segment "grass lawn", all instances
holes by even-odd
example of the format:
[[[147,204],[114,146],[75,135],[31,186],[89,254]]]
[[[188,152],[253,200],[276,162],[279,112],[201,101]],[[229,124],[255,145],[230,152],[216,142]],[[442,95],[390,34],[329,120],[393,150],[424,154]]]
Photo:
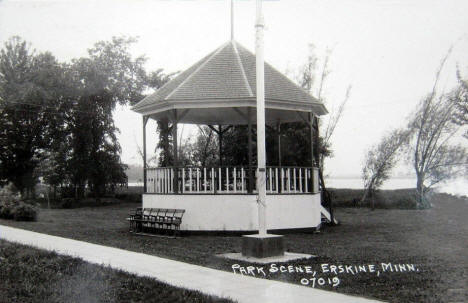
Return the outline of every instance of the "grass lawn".
[[[114,270],[109,268],[88,263],[80,259],[59,255],[53,252],[44,251],[25,246],[10,243],[0,240],[0,302],[84,302],[88,303],[99,302],[232,302],[228,300],[207,296],[199,292],[174,287],[157,281],[151,278],[140,277],[121,271]]]
[[[317,259],[297,261],[286,265],[309,266],[318,272],[317,278],[332,278],[336,276],[340,279],[340,284],[335,287],[328,285],[314,287],[375,298],[393,302],[439,302],[464,301],[466,293],[468,262],[467,258],[468,244],[468,200],[444,194],[436,194],[433,198],[434,208],[426,210],[378,209],[374,211],[364,208],[337,208],[335,214],[342,224],[335,227],[327,227],[317,234],[290,234],[285,236],[285,245],[290,251],[317,255]],[[176,239],[154,237],[136,236],[128,233],[128,226],[125,218],[139,204],[131,203],[122,203],[117,205],[71,209],[41,209],[37,222],[19,222],[0,220],[0,224],[12,226],[49,234],[151,254],[228,271],[232,271],[232,265],[238,263],[243,266],[251,265],[219,258],[214,255],[229,252],[239,252],[241,247],[241,237],[205,236],[189,236]],[[357,274],[347,273],[333,274],[321,272],[321,264],[352,266],[374,265],[376,269],[380,269],[378,277],[376,273],[362,272]],[[300,285],[303,278],[312,278],[312,274],[302,273],[270,273],[266,270],[266,278],[284,281]],[[418,271],[408,272],[383,272],[382,263],[413,264]]]

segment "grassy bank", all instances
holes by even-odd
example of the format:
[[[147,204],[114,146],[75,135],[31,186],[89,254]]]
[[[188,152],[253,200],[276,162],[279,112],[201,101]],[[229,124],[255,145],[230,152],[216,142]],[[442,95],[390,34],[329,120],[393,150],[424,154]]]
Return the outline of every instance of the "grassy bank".
[[[361,202],[361,199],[364,193],[364,189],[338,189],[332,188],[328,189],[331,194],[334,207],[371,207],[373,201],[375,208],[386,209],[417,209],[417,194],[415,189],[404,189],[382,190],[376,190],[374,197],[368,197],[365,201]]]
[[[228,300],[204,295],[196,291],[191,291],[173,287],[150,278],[145,278],[85,262],[80,259],[63,256],[25,246],[10,243],[0,240],[0,302],[85,302],[89,303],[96,302],[232,302]]]
[[[444,194],[435,194],[432,199],[434,208],[426,210],[378,209],[374,211],[364,208],[337,208],[335,214],[342,224],[335,227],[327,227],[317,234],[298,233],[285,235],[285,245],[290,251],[318,255],[316,259],[295,262],[289,265],[307,265],[318,271],[323,263],[341,265],[373,265],[381,266],[381,263],[406,264],[414,264],[419,272],[390,272],[382,273],[378,276],[374,273],[344,274],[339,276],[341,283],[337,286],[316,286],[316,287],[344,293],[368,296],[392,302],[439,302],[464,301],[459,298],[460,289],[465,288],[468,269],[466,257],[468,238],[468,200]],[[189,236],[176,239],[136,236],[128,233],[128,226],[125,219],[135,207],[135,203],[123,203],[100,207],[88,207],[73,209],[42,209],[37,222],[19,222],[0,220],[0,224],[8,225],[26,229],[145,253],[228,271],[232,271],[232,265],[238,263],[243,266],[251,265],[218,258],[216,254],[241,251],[241,237],[197,236]],[[300,285],[301,279],[309,276],[299,273],[282,273],[276,272],[265,277]],[[326,278],[336,275],[320,274]]]

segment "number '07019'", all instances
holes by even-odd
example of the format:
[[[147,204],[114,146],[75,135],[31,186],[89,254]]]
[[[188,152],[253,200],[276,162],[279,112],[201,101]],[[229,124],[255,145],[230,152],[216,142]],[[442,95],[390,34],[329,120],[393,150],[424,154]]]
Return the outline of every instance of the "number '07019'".
[[[338,277],[328,278],[317,278],[313,277],[315,278],[302,278],[300,282],[302,283],[300,284],[307,286],[309,285],[314,288],[318,285],[319,286],[323,286],[327,284],[333,286],[331,287],[335,287],[339,285],[340,284],[340,280]]]

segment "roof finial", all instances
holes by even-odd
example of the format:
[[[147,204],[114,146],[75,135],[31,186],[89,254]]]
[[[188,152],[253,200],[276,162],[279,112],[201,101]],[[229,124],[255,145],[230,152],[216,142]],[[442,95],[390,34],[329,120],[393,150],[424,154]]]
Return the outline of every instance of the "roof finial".
[[[231,40],[234,40],[234,0],[231,0]]]

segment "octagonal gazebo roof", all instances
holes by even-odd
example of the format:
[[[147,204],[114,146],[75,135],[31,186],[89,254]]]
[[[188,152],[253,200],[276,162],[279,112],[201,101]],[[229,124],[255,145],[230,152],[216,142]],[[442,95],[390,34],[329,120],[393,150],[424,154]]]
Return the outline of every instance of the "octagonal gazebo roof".
[[[136,112],[157,120],[164,119],[174,120],[173,109],[177,109],[179,113],[177,119],[178,123],[203,124],[216,124],[227,125],[246,124],[249,112],[251,120],[255,123],[256,115],[254,110],[248,111],[248,108],[256,108],[256,86],[255,55],[235,41],[230,40],[167,83],[154,93],[148,96],[135,105],[132,109]],[[265,99],[266,123],[271,124],[279,122],[290,122],[307,120],[307,113],[311,112],[317,115],[322,115],[327,113],[325,106],[312,96],[270,65],[265,62]]]

